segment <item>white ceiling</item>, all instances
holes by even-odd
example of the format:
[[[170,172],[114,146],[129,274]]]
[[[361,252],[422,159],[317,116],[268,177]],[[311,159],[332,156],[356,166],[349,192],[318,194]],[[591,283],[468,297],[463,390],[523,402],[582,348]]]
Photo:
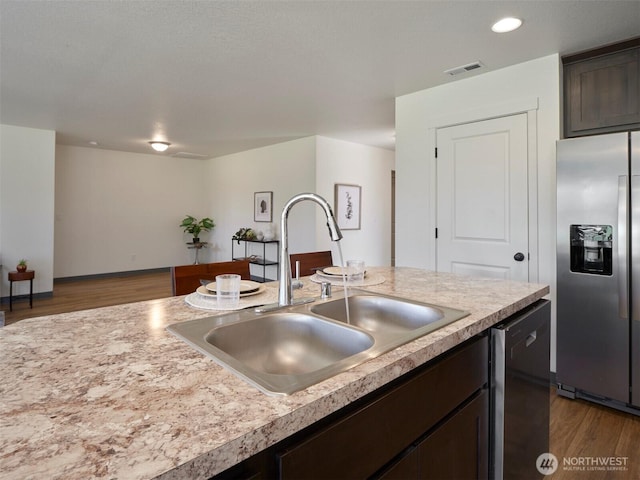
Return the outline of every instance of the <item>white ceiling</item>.
[[[156,138],[173,143],[164,156],[185,152],[213,157],[316,134],[394,149],[394,97],[555,53],[567,54],[637,36],[640,32],[640,0],[426,1],[197,1],[193,0],[49,1],[0,0],[0,123],[55,130],[59,144],[88,146],[91,140],[106,149],[151,153],[148,141]],[[506,15],[519,16],[525,23],[517,32],[499,35],[490,31],[490,24]],[[486,67],[454,78],[444,74],[443,70],[480,60]]]

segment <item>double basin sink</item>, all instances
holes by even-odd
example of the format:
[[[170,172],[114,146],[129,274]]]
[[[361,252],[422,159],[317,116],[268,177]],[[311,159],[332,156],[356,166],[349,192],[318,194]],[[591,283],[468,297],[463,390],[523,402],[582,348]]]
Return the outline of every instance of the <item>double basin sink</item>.
[[[464,311],[405,300],[383,295],[360,292],[348,296],[348,316],[344,298],[317,301],[311,304],[289,307],[269,313],[255,313],[252,309],[174,324],[167,327],[171,333],[267,394],[274,395],[287,395],[308,387],[442,327],[467,315]]]

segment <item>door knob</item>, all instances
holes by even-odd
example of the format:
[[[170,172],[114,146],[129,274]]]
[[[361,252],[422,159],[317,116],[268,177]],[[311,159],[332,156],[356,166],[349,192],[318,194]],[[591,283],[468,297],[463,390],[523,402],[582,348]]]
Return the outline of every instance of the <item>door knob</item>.
[[[525,259],[525,255],[521,252],[517,252],[514,256],[513,259],[519,262],[523,261]]]

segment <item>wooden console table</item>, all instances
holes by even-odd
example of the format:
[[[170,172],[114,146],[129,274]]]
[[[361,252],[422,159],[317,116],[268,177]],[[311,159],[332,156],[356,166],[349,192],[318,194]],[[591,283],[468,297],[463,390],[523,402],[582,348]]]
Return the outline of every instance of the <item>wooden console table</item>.
[[[10,283],[10,311],[12,311],[13,295],[13,282],[19,281],[23,281],[30,280],[30,289],[29,300],[30,308],[32,308],[33,288],[33,281],[35,274],[35,270],[27,270],[23,272],[13,271],[8,272],[8,279]]]

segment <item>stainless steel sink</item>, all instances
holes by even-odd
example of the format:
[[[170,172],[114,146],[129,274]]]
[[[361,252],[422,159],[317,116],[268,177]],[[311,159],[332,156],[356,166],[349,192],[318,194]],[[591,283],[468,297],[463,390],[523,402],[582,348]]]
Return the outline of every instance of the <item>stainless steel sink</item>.
[[[368,352],[374,344],[374,338],[367,332],[304,312],[281,311],[260,315],[251,312],[204,318],[171,325],[167,329],[189,344],[246,380],[267,394],[289,394],[312,385],[343,371],[367,359],[370,355],[358,356],[363,352]]]
[[[370,332],[391,333],[401,334],[418,329],[427,325],[433,325],[435,329],[452,320],[453,315],[446,315],[442,308],[379,295],[353,295],[348,297],[349,319],[347,319],[347,310],[344,299],[334,300],[312,306],[311,311],[329,318],[354,325]]]
[[[297,375],[310,373],[319,370],[372,347],[374,343],[373,338],[367,333],[301,313],[272,313],[259,318],[223,326],[211,330],[205,337],[206,342],[257,372],[278,375]]]
[[[260,314],[247,310],[224,315],[208,317],[167,326],[168,330],[179,338],[266,393],[285,395],[306,388],[444,326],[467,315],[463,311],[362,292],[348,297],[350,318],[347,322],[344,298],[317,301],[312,304],[287,307],[275,312]]]

